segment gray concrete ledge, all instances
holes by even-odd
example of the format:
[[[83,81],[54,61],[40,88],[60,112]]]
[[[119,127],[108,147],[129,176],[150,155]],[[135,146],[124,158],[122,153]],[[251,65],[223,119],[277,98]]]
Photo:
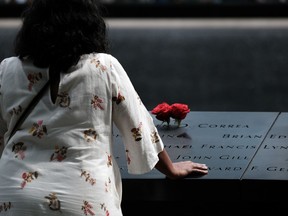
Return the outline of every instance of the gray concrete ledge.
[[[140,19],[134,18],[111,18],[106,20],[108,27],[115,28],[288,28],[288,18],[262,18],[264,19],[256,18],[251,19],[249,18],[235,18],[215,19],[207,18],[209,19],[187,18],[173,18],[169,19],[157,18],[159,19],[145,18]],[[16,19],[5,18],[0,20],[0,27],[16,27],[21,25],[21,19]]]

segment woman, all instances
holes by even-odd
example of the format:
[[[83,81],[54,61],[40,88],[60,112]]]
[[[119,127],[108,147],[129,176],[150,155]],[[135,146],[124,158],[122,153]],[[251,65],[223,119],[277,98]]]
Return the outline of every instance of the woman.
[[[154,167],[171,179],[180,179],[194,172],[207,173],[207,166],[189,161],[172,163],[160,138],[152,139],[150,134],[158,134],[150,115],[141,101],[121,64],[111,55],[107,53],[106,27],[96,0],[35,0],[24,14],[23,24],[15,41],[16,56],[4,59],[0,67],[0,135],[2,139],[0,146],[0,215],[29,216],[38,215],[100,215],[121,216],[121,177],[112,153],[112,131],[114,122],[121,132],[127,155],[127,164],[129,172],[133,174],[141,174],[151,171]],[[13,127],[27,106],[49,79],[49,87],[38,103],[13,136],[8,140]],[[135,139],[132,129],[141,127],[137,134],[140,138]]]

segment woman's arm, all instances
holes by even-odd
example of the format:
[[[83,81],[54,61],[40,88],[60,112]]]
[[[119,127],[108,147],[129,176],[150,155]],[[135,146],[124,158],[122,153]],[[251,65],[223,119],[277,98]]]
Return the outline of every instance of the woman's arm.
[[[208,167],[204,164],[196,163],[192,161],[190,161],[172,162],[166,150],[164,149],[163,151],[158,154],[159,160],[155,167],[157,170],[164,174],[170,179],[178,179],[183,178],[191,174],[203,174],[203,175],[208,173]]]

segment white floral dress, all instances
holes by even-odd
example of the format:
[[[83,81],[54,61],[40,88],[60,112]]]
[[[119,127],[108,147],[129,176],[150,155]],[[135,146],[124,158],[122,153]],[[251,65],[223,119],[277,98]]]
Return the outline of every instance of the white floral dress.
[[[77,65],[71,68],[69,73],[62,73],[56,103],[52,102],[49,89],[45,94],[14,136],[7,142],[10,132],[21,114],[31,100],[48,80],[48,69],[37,68],[28,60],[21,61],[16,57],[5,58],[2,62],[0,68],[0,157],[0,216],[4,215],[23,216],[56,215],[71,216],[92,215],[121,216],[121,197],[122,189],[120,172],[113,156],[113,122],[122,134],[126,152],[128,172],[132,174],[142,174],[151,171],[158,160],[157,154],[163,150],[163,144],[150,114],[142,103],[125,71],[117,59],[111,55],[102,53],[93,53],[88,55],[83,55]]]

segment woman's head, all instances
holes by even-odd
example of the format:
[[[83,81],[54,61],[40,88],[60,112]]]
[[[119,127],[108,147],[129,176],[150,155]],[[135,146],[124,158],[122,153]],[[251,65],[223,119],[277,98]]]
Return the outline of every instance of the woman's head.
[[[43,67],[53,66],[63,71],[67,70],[70,66],[77,63],[81,55],[93,52],[107,52],[107,45],[106,26],[99,7],[98,0],[33,0],[29,8],[23,14],[23,24],[19,32],[15,41],[15,53],[21,58],[27,57],[31,58],[36,66]]]

